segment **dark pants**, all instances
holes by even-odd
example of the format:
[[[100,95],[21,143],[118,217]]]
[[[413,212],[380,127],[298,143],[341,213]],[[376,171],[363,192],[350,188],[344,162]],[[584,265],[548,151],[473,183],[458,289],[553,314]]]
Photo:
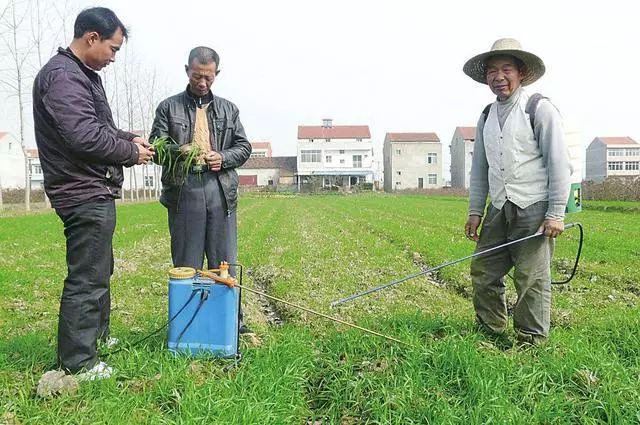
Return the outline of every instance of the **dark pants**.
[[[471,265],[471,274],[474,291],[473,301],[478,322],[497,334],[505,332],[507,324],[507,312],[504,277],[513,266],[514,280],[518,298],[513,312],[514,326],[520,340],[543,340],[548,338],[550,323],[551,289],[550,265],[554,244],[552,239],[540,236],[507,247],[473,259]],[[491,205],[483,221],[479,241],[476,248],[476,252],[483,250],[534,234],[543,222],[548,203],[541,201],[523,209],[508,201],[500,211]]]
[[[218,268],[221,262],[237,263],[237,221],[235,211],[229,214],[226,202],[216,173],[205,172],[198,174],[188,174],[186,180],[179,190],[180,192],[177,205],[168,207],[168,221],[171,238],[171,253],[174,267],[192,267],[198,269],[203,269],[205,256],[207,260],[207,269]],[[231,266],[229,270],[232,276],[236,276],[235,267]],[[239,316],[242,320],[242,311]]]
[[[206,172],[199,174],[189,174],[181,188],[177,205],[168,208],[168,221],[171,238],[171,253],[174,267],[192,267],[198,269],[203,268],[205,255],[208,268],[217,268],[222,261],[234,264],[237,260],[237,225],[235,212],[228,214],[224,196],[215,173]]]
[[[91,201],[75,207],[55,209],[64,224],[64,232],[66,239],[66,255],[68,274],[64,282],[60,306],[58,329],[58,361],[60,366],[67,371],[74,373],[82,369],[90,369],[97,361],[97,340],[106,338],[109,333],[110,299],[110,277],[113,272],[113,261],[112,240],[116,222],[115,202],[111,199]]]

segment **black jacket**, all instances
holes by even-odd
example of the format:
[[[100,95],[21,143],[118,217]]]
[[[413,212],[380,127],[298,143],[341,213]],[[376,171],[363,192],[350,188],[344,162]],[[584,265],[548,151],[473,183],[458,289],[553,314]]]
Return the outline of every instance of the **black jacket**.
[[[210,133],[210,141],[212,149],[220,153],[223,157],[222,168],[217,174],[224,194],[229,214],[237,209],[238,174],[234,169],[245,163],[250,156],[252,149],[239,118],[239,110],[231,101],[212,95],[212,100],[207,109],[207,114]],[[175,142],[180,145],[192,143],[195,123],[196,109],[196,100],[185,91],[161,101],[156,110],[156,114],[150,135],[150,142],[156,137],[169,137]],[[169,208],[177,205],[180,189],[180,185],[184,180],[181,167],[175,167],[171,170],[165,166],[162,173],[163,191],[162,189],[161,203]]]
[[[116,129],[100,76],[86,66],[68,49],[60,48],[35,77],[33,89],[33,106],[35,135],[44,177],[45,190],[54,208],[64,208],[81,204],[95,199],[119,198],[123,179],[122,166],[132,166],[138,162],[138,148],[131,141],[136,135]]]

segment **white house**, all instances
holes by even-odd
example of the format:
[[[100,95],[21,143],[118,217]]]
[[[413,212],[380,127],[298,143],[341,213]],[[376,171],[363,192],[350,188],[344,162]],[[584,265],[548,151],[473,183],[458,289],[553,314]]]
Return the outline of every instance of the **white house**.
[[[298,126],[297,167],[299,185],[306,182],[310,182],[315,177],[321,178],[322,186],[341,186],[348,187],[366,182],[372,183],[374,174],[373,163],[373,146],[368,125],[346,125],[334,126],[331,119],[323,119],[323,124],[319,126]]]
[[[251,158],[260,157],[271,157],[272,155],[271,143],[268,141],[257,141],[255,142],[251,142],[252,149]]]
[[[25,169],[24,154],[19,140],[9,133],[4,132],[0,132],[0,187],[4,189],[24,189],[25,185]],[[42,189],[43,176],[37,149],[28,148],[27,151],[32,189]]]
[[[439,188],[443,186],[442,167],[442,145],[437,135],[431,132],[420,132],[416,133],[386,133],[383,148],[384,172],[384,190],[388,192],[406,189],[426,189]]]
[[[295,184],[297,158],[294,156],[286,157],[259,157],[251,158],[244,164],[236,170],[239,176],[239,183],[243,186],[276,186],[280,185],[289,186]]]
[[[474,145],[476,127],[456,127],[451,144],[451,187],[464,188],[468,189],[470,184],[470,176]]]
[[[613,176],[623,177],[625,176],[636,177],[640,176],[640,144],[629,137],[596,137],[587,148],[586,153],[586,180],[595,181],[602,181],[608,177]]]

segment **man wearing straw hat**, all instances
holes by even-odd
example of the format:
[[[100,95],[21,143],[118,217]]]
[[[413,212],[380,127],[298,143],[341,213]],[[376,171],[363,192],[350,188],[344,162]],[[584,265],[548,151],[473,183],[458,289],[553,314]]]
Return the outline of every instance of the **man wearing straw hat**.
[[[515,285],[518,296],[513,312],[514,325],[517,340],[522,343],[537,344],[547,341],[550,324],[551,284],[550,264],[554,245],[552,240],[564,231],[563,219],[570,188],[570,166],[568,149],[564,139],[561,117],[557,109],[545,98],[540,98],[531,111],[531,95],[523,88],[539,79],[545,73],[545,65],[539,57],[523,49],[517,40],[507,38],[495,41],[490,51],[477,55],[466,62],[462,71],[477,82],[487,85],[497,99],[483,111],[476,128],[470,183],[469,215],[465,228],[466,237],[477,242],[476,252],[542,231],[546,237],[533,238],[483,256],[475,257],[471,264],[471,275],[474,291],[473,301],[479,327],[492,334],[501,335],[506,333],[507,321],[504,277],[513,267]],[[487,195],[491,204],[485,209]],[[477,231],[482,220],[482,232]]]

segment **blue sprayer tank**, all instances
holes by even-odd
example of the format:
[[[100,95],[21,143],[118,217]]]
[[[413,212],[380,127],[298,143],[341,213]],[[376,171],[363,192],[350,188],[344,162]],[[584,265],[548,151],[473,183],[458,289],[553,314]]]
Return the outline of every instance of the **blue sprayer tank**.
[[[168,328],[168,349],[172,352],[199,356],[236,357],[238,353],[239,306],[240,300],[239,287],[231,288],[225,285],[217,284],[212,280],[198,276],[194,268],[182,267],[170,269],[169,276],[168,313],[170,322]]]

